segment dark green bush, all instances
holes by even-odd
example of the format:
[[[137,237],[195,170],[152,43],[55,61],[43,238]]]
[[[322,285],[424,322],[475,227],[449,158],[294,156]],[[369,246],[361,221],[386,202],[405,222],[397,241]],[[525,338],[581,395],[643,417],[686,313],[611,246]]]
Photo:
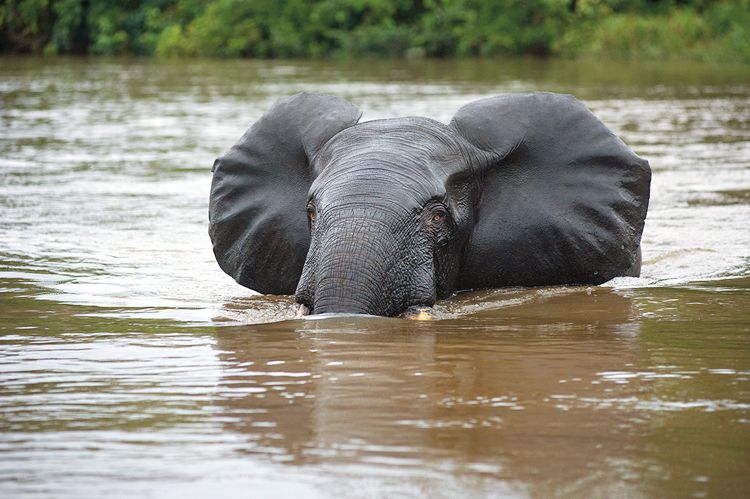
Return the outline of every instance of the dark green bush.
[[[0,52],[64,54],[188,56],[230,57],[485,56],[512,54],[556,55],[572,57],[601,56],[658,59],[674,58],[750,62],[750,0],[314,0],[5,0],[0,6]]]

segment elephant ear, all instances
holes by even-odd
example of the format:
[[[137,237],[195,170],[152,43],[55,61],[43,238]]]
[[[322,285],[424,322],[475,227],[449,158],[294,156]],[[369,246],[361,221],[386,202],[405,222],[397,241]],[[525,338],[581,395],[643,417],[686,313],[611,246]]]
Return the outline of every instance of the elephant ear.
[[[337,97],[303,93],[278,100],[258,121],[251,126],[234,146],[214,163],[209,205],[209,231],[215,256],[221,268],[242,285],[262,293],[290,294],[295,291],[310,242],[306,211],[308,191],[312,181],[310,162],[318,150],[332,137],[340,131],[357,123],[362,113],[356,106]]]
[[[574,97],[548,93],[499,96],[472,102],[459,110],[450,125],[471,143],[489,154],[491,159],[485,171],[475,227],[465,251],[458,284],[460,289],[506,286],[525,286],[567,284],[599,284],[617,276],[638,274],[640,270],[640,241],[648,205],[651,172],[647,161],[640,158]]]

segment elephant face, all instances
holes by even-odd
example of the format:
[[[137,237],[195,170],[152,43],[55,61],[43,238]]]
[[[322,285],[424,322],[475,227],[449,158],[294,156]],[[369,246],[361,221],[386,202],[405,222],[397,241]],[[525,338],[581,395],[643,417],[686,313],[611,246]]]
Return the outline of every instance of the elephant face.
[[[460,109],[449,126],[426,118],[404,118],[357,123],[361,114],[355,106],[335,97],[303,93],[277,102],[226,154],[215,161],[209,212],[209,230],[219,266],[243,285],[264,293],[291,294],[313,313],[344,312],[395,315],[413,305],[429,305],[457,290],[486,287],[600,283],[620,275],[638,275],[640,259],[640,239],[648,206],[650,168],[580,103],[570,96],[542,93],[500,96],[471,103]]]
[[[307,207],[311,237],[311,243],[296,293],[296,299],[314,313],[337,312],[357,312],[381,315],[394,315],[413,305],[432,305],[437,298],[444,298],[452,293],[463,247],[473,227],[475,184],[471,179],[473,166],[478,167],[483,156],[453,130],[443,124],[424,118],[405,118],[364,123],[344,130],[329,141],[312,162],[312,170],[318,173],[310,189]]]

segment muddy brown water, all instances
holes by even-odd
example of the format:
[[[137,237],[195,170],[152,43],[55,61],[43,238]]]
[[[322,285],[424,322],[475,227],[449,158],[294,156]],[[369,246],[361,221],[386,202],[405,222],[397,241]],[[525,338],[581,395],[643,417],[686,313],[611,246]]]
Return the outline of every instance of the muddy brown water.
[[[194,62],[0,58],[0,494],[4,497],[291,497],[740,497],[750,495],[750,66],[516,60],[474,61]],[[255,296],[222,274],[211,255],[205,221],[211,164],[276,97],[304,90],[338,94],[359,104],[366,119],[421,114],[447,122],[458,107],[473,99],[504,92],[544,90],[574,93],[653,166],[652,204],[643,239],[644,265],[641,279],[617,279],[602,286],[491,290],[461,294],[437,304],[433,322],[355,316],[296,319],[291,298]]]

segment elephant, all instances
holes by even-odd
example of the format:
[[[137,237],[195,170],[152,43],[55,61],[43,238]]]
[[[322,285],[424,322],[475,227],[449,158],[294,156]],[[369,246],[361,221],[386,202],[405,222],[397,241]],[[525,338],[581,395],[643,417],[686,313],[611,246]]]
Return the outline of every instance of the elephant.
[[[343,313],[395,316],[415,307],[428,307],[460,290],[558,285],[598,285],[618,276],[639,276],[641,263],[640,243],[649,201],[651,173],[649,162],[638,156],[574,96],[541,92],[499,95],[470,102],[459,109],[448,125],[426,117],[406,117],[359,122],[362,113],[355,105],[337,96],[303,93],[279,99],[214,165],[209,204],[209,231],[218,265],[241,285],[265,294],[293,294],[304,314]]]

